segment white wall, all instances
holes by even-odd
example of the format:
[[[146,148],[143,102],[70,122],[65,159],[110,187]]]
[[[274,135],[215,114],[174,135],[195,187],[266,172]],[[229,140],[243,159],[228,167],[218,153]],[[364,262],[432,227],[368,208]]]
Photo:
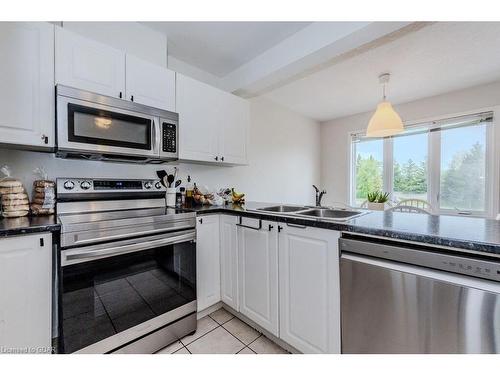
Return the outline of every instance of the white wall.
[[[137,22],[63,22],[62,26],[83,36],[114,47],[158,65],[167,67],[167,39],[165,35],[155,31]]]
[[[249,151],[249,166],[224,167],[189,164],[180,164],[180,176],[185,183],[188,173],[192,176],[194,181],[201,185],[206,185],[210,188],[233,187],[247,194],[247,200],[267,202],[309,204],[314,203],[314,194],[311,185],[320,183],[320,131],[318,123],[294,113],[266,99],[255,98],[251,102],[251,117]],[[0,164],[10,165],[14,175],[22,179],[27,189],[31,191],[31,185],[34,177],[30,171],[39,166],[43,166],[49,174],[49,178],[64,177],[102,177],[125,178],[156,178],[155,170],[166,168],[174,164],[166,164],[162,166],[142,165],[63,159],[56,158],[51,154],[16,150],[0,149]]]
[[[331,204],[338,202],[349,203],[349,191],[348,187],[350,155],[350,141],[349,134],[354,131],[359,131],[365,129],[373,112],[369,112],[332,120],[321,124],[321,176],[322,186],[329,192],[325,197],[325,204]],[[500,105],[500,82],[492,83],[427,98],[394,106],[404,120],[408,122],[424,120],[435,117],[446,116]]]

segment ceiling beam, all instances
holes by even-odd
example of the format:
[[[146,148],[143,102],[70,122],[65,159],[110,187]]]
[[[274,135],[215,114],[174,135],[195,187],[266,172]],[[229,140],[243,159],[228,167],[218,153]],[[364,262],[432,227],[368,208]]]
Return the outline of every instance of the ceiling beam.
[[[343,56],[390,35],[406,27],[411,26],[412,22],[316,22],[301,30],[232,72],[221,79],[216,86],[243,97],[250,97],[259,95],[301,77],[305,72],[310,73],[320,67],[324,68],[329,62],[335,61],[339,56]]]

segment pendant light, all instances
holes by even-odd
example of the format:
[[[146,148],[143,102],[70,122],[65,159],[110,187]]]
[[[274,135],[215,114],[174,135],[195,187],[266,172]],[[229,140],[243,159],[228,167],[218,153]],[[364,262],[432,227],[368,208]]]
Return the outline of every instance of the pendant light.
[[[393,108],[390,102],[386,100],[386,86],[390,78],[390,73],[386,73],[379,76],[379,81],[383,86],[383,101],[379,103],[375,112],[369,122],[366,133],[366,137],[385,137],[397,134],[403,132],[404,128],[401,118]]]

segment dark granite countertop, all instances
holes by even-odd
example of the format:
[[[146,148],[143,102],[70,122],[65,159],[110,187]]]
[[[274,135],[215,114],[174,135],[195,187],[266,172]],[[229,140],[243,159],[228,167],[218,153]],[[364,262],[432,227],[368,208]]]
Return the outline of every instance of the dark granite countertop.
[[[400,240],[410,241],[427,244],[457,248],[466,250],[500,255],[500,221],[478,218],[438,215],[430,215],[411,213],[385,212],[371,212],[348,221],[340,222],[329,221],[310,218],[300,218],[292,216],[257,211],[256,208],[277,205],[272,203],[249,202],[243,206],[236,205],[216,206],[198,206],[182,209],[188,211],[195,211],[198,215],[222,213],[282,222],[335,230],[359,234],[380,236]],[[0,218],[0,237],[40,232],[61,230],[55,215],[49,216],[35,216],[16,218]]]
[[[47,216],[28,216],[17,218],[0,218],[0,237],[25,234],[60,230],[60,226],[55,215],[49,215]]]
[[[500,254],[500,221],[488,219],[445,215],[430,215],[413,213],[385,212],[371,212],[345,222],[337,222],[315,219],[303,218],[257,211],[256,208],[277,205],[272,203],[249,202],[243,206],[232,205],[220,206],[198,206],[191,208],[200,215],[214,213],[223,213],[272,220],[336,230],[360,234],[388,237],[388,238],[456,248],[473,251],[496,254]]]

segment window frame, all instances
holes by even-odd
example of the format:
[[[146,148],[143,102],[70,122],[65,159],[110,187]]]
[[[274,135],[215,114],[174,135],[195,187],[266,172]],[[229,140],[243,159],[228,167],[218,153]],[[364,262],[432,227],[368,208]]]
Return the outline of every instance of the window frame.
[[[427,176],[428,187],[427,192],[427,200],[433,208],[432,214],[441,214],[457,216],[484,217],[493,218],[499,211],[499,207],[500,151],[500,132],[497,128],[497,114],[500,114],[500,106],[496,106],[444,116],[440,116],[416,121],[406,122],[404,126],[411,126],[445,120],[461,116],[473,115],[483,112],[493,112],[493,119],[490,125],[486,128],[485,151],[485,211],[463,211],[448,209],[442,209],[439,205],[441,169],[441,131],[428,131],[427,152],[428,157]],[[383,189],[393,196],[394,156],[393,138],[383,138]],[[356,143],[352,139],[363,131],[353,131],[348,134],[348,141],[350,145],[350,149],[348,190],[350,194],[349,201],[351,206],[356,207],[356,172],[354,163],[356,155]]]

